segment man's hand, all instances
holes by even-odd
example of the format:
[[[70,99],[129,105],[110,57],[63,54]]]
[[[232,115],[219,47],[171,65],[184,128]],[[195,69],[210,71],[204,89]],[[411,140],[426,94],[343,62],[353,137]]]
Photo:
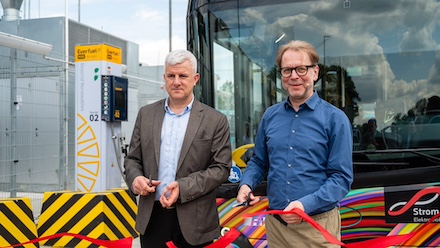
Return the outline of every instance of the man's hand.
[[[133,180],[132,187],[134,193],[143,196],[145,196],[156,191],[156,186],[160,184],[162,182],[149,179],[143,176],[138,176]]]
[[[178,199],[180,193],[179,189],[179,185],[177,181],[174,181],[167,185],[164,191],[159,200],[162,206],[162,207],[166,208],[167,207],[171,207]]]
[[[299,215],[295,214],[283,214],[279,216],[287,223],[290,224],[298,224],[302,222],[302,218]],[[298,201],[293,201],[283,210],[285,211],[289,211],[295,208],[302,209],[300,210],[304,211],[304,207],[302,203]]]
[[[244,184],[244,185],[241,186],[237,195],[236,200],[239,203],[249,201],[249,206],[251,206],[259,202],[260,198],[254,196],[249,186]],[[250,197],[250,200],[247,198]]]

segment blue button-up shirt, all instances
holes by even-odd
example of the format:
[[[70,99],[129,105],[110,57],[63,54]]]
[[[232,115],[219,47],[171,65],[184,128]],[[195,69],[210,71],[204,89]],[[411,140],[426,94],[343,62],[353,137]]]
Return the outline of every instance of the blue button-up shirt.
[[[270,209],[284,209],[291,201],[299,200],[303,205],[307,214],[313,215],[328,211],[338,205],[340,200],[345,197],[349,190],[353,179],[352,158],[352,131],[350,122],[344,112],[320,98],[315,91],[312,97],[299,107],[298,113],[293,108],[288,99],[282,102],[269,107],[265,112],[260,123],[255,142],[254,155],[248,163],[240,185],[247,184],[254,190],[267,174],[267,193]]]
[[[157,192],[154,199],[159,200],[167,185],[175,180],[177,167],[180,154],[185,135],[194,98],[193,99],[190,104],[184,109],[183,113],[177,115],[171,111],[168,105],[168,98],[165,102],[165,116],[163,121],[161,135],[160,156],[158,178],[161,182],[157,187]]]

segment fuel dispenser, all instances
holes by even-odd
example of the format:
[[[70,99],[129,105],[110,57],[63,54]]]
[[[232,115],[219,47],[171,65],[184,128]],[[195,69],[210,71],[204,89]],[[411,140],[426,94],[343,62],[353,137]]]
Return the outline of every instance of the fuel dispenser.
[[[75,164],[75,183],[77,191],[84,192],[97,192],[120,187],[123,179],[121,160],[121,151],[119,147],[127,146],[122,143],[125,139],[121,133],[121,121],[127,121],[128,89],[128,80],[122,77],[122,53],[120,48],[105,44],[88,44],[75,46],[76,80],[75,85],[76,89],[75,100],[76,111],[75,126]]]

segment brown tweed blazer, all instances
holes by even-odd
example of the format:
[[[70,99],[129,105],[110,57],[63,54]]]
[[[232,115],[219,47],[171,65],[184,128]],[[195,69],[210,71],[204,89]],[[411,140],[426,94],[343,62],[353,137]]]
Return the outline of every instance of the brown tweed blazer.
[[[176,180],[179,184],[180,200],[176,205],[176,209],[181,229],[184,236],[188,243],[195,245],[212,241],[220,236],[219,219],[216,204],[216,197],[214,189],[227,180],[231,166],[231,153],[229,125],[226,116],[197,100],[194,100],[180,156],[177,167]],[[146,176],[152,175],[153,179],[158,177],[158,172],[162,124],[165,113],[164,107],[165,99],[142,107],[138,113],[130,143],[129,152],[124,162],[127,185],[131,187],[134,178],[141,175]],[[136,221],[136,229],[143,234],[149,222],[154,202],[154,194],[139,197],[138,211]]]

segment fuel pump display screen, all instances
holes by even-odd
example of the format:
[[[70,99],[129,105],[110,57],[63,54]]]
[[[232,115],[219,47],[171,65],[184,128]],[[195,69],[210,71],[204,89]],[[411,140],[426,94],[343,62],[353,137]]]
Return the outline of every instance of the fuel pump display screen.
[[[101,92],[102,100],[102,108],[101,119],[105,121],[127,121],[127,115],[128,83],[128,79],[115,76],[102,76],[102,94]]]
[[[126,107],[126,94],[123,93],[125,92],[119,91],[115,91],[115,108],[118,109],[125,109]]]

